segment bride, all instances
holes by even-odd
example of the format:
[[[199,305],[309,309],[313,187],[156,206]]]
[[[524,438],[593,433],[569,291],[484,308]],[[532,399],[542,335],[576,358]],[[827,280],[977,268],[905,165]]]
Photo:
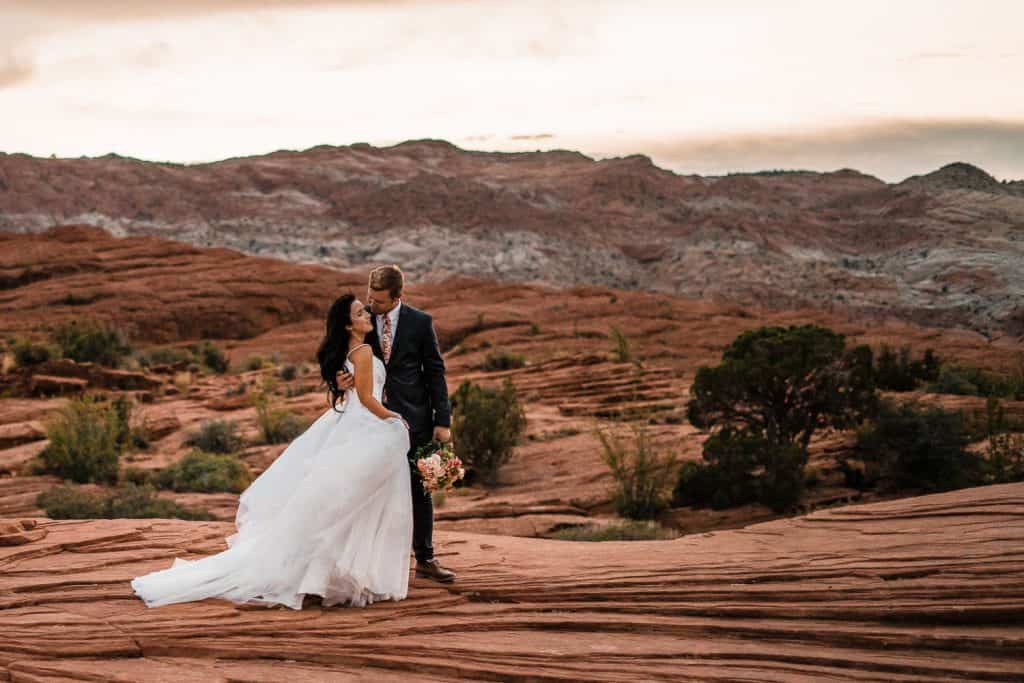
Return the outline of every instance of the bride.
[[[305,595],[321,595],[323,605],[344,604],[361,607],[382,600],[403,600],[407,595],[413,525],[409,467],[406,455],[410,447],[408,426],[400,415],[385,408],[380,399],[387,370],[363,340],[372,327],[370,315],[352,293],[337,298],[328,311],[326,334],[317,353],[322,377],[328,385],[331,406],[303,433],[241,494],[236,519],[237,532],[226,538],[229,549],[194,561],[176,558],[171,567],[132,579],[133,590],[150,607],[217,597],[238,603],[277,604],[301,610]],[[335,377],[343,367],[354,374],[354,387],[342,393]],[[344,395],[345,412],[337,409],[337,401]]]

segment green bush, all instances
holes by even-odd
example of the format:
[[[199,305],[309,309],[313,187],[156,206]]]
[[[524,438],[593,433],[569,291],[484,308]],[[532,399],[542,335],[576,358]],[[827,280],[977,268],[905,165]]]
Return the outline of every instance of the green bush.
[[[117,328],[92,320],[69,319],[60,323],[51,332],[52,340],[61,350],[63,356],[79,362],[92,362],[111,367],[119,367],[124,356],[131,353],[132,349],[122,332]]]
[[[911,350],[909,346],[903,346],[898,353],[883,343],[880,349],[875,368],[875,378],[876,386],[880,389],[903,392],[914,390],[924,382],[934,381],[938,378],[940,362],[931,348],[926,349],[921,359],[915,360],[911,358]]]
[[[229,368],[229,362],[222,349],[207,340],[198,351],[202,364],[217,374],[223,374],[227,372]]]
[[[248,486],[252,479],[247,467],[233,455],[222,455],[193,450],[173,465],[162,470],[156,477],[155,484],[161,488],[172,489],[179,492],[226,492],[241,493]]]
[[[759,486],[755,473],[759,458],[755,448],[762,446],[763,441],[743,433],[735,434],[721,432],[711,436],[706,444],[703,457],[705,462],[686,461],[682,463],[673,495],[673,504],[677,506],[711,507],[716,510],[759,501]]]
[[[122,469],[120,477],[121,483],[129,483],[137,485],[153,485],[155,480],[155,471],[136,467],[127,467]]]
[[[12,352],[17,365],[23,367],[43,363],[52,359],[58,353],[53,347],[42,344],[36,344],[27,339],[20,339],[13,346]]]
[[[553,538],[560,540],[592,542],[646,540],[669,540],[679,537],[678,532],[672,529],[667,529],[655,523],[633,520],[628,520],[621,523],[602,525],[575,526],[558,530],[553,534]]]
[[[930,407],[922,410],[910,404],[898,404],[883,400],[877,419],[859,430],[852,458],[859,460],[863,467],[859,469],[849,462],[851,456],[845,457],[841,466],[849,485],[859,488],[910,489],[932,492],[951,490],[979,484],[984,482],[984,462],[979,455],[965,450],[971,439],[962,412]]]
[[[168,347],[157,347],[155,348],[141,349],[134,352],[133,355],[141,367],[147,368],[157,365],[173,365],[179,362],[192,362],[194,359],[194,354],[189,350],[184,348]]]
[[[990,396],[986,402],[984,438],[988,441],[985,464],[986,472],[985,479],[986,483],[1008,483],[1024,480],[1024,434],[1011,432],[1011,429],[1020,429],[1019,420],[1009,420],[1000,400]]]
[[[258,409],[258,422],[264,441],[269,444],[285,443],[291,441],[303,432],[308,426],[299,416],[287,410],[273,409]]]
[[[117,440],[121,450],[147,449],[150,445],[149,434],[144,422],[136,419],[135,405],[131,398],[125,395],[119,395],[110,401],[110,406],[117,414],[119,425]]]
[[[258,355],[250,355],[245,360],[242,367],[246,371],[260,370],[265,366],[266,362],[262,356]]]
[[[487,389],[468,381],[464,381],[452,397],[452,431],[455,451],[471,472],[479,476],[488,484],[495,484],[499,470],[510,458],[514,447],[525,428],[526,422],[525,414],[517,399],[513,384],[507,378],[500,390]]]
[[[170,518],[177,518],[189,520],[210,520],[215,518],[205,510],[188,508],[168,499],[158,498],[154,489],[149,486],[141,486],[129,483],[115,489],[108,494],[94,494],[84,491],[78,487],[65,485],[54,487],[37,496],[36,504],[46,512],[47,516],[53,519]]]
[[[238,426],[235,422],[228,420],[213,420],[202,421],[199,431],[190,433],[186,438],[185,444],[206,452],[223,454],[236,452],[244,446],[244,441],[238,433]]]
[[[482,369],[489,371],[499,371],[519,368],[524,367],[526,363],[525,359],[522,355],[516,354],[501,350],[490,352],[486,357],[482,365]]]
[[[275,384],[273,377],[266,377],[258,390],[251,395],[250,400],[256,408],[257,414],[257,421],[263,440],[269,444],[285,443],[292,440],[304,431],[308,426],[303,419],[288,410],[276,408],[273,403],[272,397]]]
[[[725,351],[719,366],[699,368],[690,391],[691,399],[687,404],[687,417],[697,428],[713,430],[703,447],[703,463],[683,466],[674,496],[678,504],[707,505],[718,508],[757,500],[780,512],[797,504],[803,490],[808,443],[815,432],[847,429],[858,425],[877,410],[871,349],[863,345],[847,350],[844,336],[814,324],[786,327],[763,327],[741,333]]]
[[[942,365],[937,380],[927,387],[931,392],[962,395],[973,395],[1024,400],[1024,377],[1019,371],[1005,375],[987,371],[977,367],[963,364]]]
[[[280,378],[285,381],[293,381],[297,376],[297,367],[293,364],[288,364],[281,367],[279,373]]]
[[[106,517],[105,497],[90,493],[76,486],[63,485],[52,488],[39,494],[36,500],[36,505],[44,510],[47,516],[53,519],[97,519]]]
[[[61,409],[57,416],[47,424],[47,435],[49,442],[38,457],[41,465],[40,471],[54,474],[80,483],[95,482],[114,483],[118,478],[119,457],[126,440],[127,428],[116,407],[94,395],[86,395],[80,399],[72,400]]]
[[[602,447],[602,458],[613,475],[614,484],[612,500],[618,513],[632,519],[652,519],[669,505],[668,489],[672,486],[671,474],[676,469],[676,455],[660,453],[651,447],[646,427],[638,425],[633,427],[634,442],[632,446],[627,445],[619,436],[598,430],[597,435]]]

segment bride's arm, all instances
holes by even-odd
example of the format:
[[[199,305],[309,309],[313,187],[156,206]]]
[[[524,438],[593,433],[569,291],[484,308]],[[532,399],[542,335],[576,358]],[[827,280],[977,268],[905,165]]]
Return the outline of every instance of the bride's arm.
[[[355,372],[354,384],[359,400],[368,410],[381,419],[388,419],[394,417],[401,419],[400,415],[385,408],[382,403],[373,396],[373,355],[369,346],[364,346],[355,350],[350,357],[354,366]]]

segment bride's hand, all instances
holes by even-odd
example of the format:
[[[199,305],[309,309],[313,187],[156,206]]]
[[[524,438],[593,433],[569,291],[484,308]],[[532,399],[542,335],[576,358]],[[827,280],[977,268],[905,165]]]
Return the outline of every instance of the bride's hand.
[[[390,419],[398,418],[403,424],[407,430],[411,429],[408,422],[406,421],[404,417],[397,413],[393,413]]]

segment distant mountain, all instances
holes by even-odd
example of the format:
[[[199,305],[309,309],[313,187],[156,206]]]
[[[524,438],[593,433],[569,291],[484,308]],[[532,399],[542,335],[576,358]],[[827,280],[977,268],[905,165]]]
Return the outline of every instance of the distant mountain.
[[[780,307],[807,305],[874,315],[891,315],[934,325],[964,325],[988,335],[1024,333],[1024,182],[1000,182],[974,166],[958,162],[893,185],[848,168],[829,173],[771,171],[710,177],[680,175],[660,168],[641,155],[597,161],[577,152],[495,153],[462,150],[444,141],[418,140],[380,149],[366,144],[327,146],[193,165],[146,162],[110,154],[100,158],[52,159],[0,154],[0,231],[37,232],[56,224],[85,223],[102,226],[116,234],[157,235],[204,246],[227,246],[249,253],[345,268],[395,261],[420,279],[460,274],[558,285],[597,284]]]
[[[1024,197],[1024,181],[1006,182],[1000,182],[983,170],[967,163],[957,162],[944,166],[938,170],[928,174],[909,177],[898,186],[919,189],[926,191],[937,192],[945,190],[966,190],[996,194],[1009,194]]]

